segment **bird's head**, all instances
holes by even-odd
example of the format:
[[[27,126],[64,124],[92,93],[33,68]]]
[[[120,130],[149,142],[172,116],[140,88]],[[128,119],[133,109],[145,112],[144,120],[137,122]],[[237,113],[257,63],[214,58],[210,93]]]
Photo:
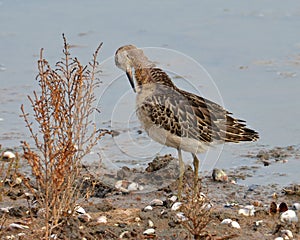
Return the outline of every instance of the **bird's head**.
[[[115,56],[115,63],[117,67],[126,72],[126,74],[133,89],[135,92],[135,87],[132,73],[133,69],[142,68],[152,67],[155,65],[146,57],[141,49],[139,49],[133,45],[126,45],[121,47],[116,51]]]

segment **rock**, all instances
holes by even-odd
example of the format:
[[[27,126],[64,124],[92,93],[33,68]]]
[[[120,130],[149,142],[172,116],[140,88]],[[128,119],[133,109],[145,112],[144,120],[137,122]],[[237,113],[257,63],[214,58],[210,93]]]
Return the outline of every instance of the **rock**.
[[[153,229],[154,225],[153,221],[149,219],[148,221],[148,225],[151,229],[152,227]]]
[[[223,170],[219,169],[215,169],[217,168],[213,169],[212,176],[213,180],[216,181],[222,182],[226,182],[228,181],[228,177],[226,173]]]
[[[164,202],[162,200],[158,199],[153,199],[150,203],[151,206],[163,206],[164,204]]]
[[[179,210],[182,204],[181,202],[176,202],[172,205],[171,209],[172,211],[176,211]]]
[[[155,234],[155,229],[154,228],[150,228],[146,230],[142,233],[145,235],[151,235]]]
[[[293,210],[288,210],[286,211],[282,213],[281,213],[280,217],[280,221],[283,222],[290,223],[294,223],[292,222],[296,223],[298,222],[298,218],[295,211]]]

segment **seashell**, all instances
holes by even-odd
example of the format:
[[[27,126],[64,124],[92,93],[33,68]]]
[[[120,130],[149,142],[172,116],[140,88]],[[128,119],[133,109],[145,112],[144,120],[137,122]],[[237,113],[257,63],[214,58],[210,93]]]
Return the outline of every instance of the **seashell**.
[[[174,195],[170,198],[169,199],[170,201],[175,202],[176,202],[177,198],[178,197]]]
[[[135,182],[131,182],[126,180],[118,180],[115,184],[115,188],[121,191],[122,192],[127,193],[131,191],[143,190],[144,188],[144,187],[139,185],[139,184]]]
[[[82,222],[89,222],[92,218],[89,214],[85,213],[86,214],[82,214],[78,215],[78,219]]]
[[[213,180],[216,181],[222,182],[226,182],[228,181],[228,177],[226,173],[223,170],[219,169],[215,169],[217,168],[213,169],[212,176]]]
[[[241,228],[238,222],[234,221],[233,220],[230,224],[231,227],[239,229]]]
[[[122,232],[119,236],[120,239],[124,238],[122,237],[128,238],[124,235],[126,235],[130,233],[129,231],[126,231]]]
[[[227,224],[227,225],[231,224],[233,220],[231,219],[225,219],[220,223],[223,224]]]
[[[151,206],[163,206],[164,202],[162,200],[158,199],[153,199],[150,203]]]
[[[135,220],[135,222],[140,222],[141,220],[141,218],[140,217],[136,217]]]
[[[179,222],[183,222],[188,220],[184,214],[183,212],[178,212],[176,215],[176,217],[178,221]]]
[[[294,211],[295,209],[296,211],[300,210],[300,203],[294,203],[292,207]]]
[[[147,206],[142,210],[145,211],[152,211],[153,209],[153,207],[149,205]]]
[[[17,186],[18,185],[22,183],[22,178],[18,177],[14,180],[14,182]]]
[[[103,215],[103,216],[98,217],[96,220],[97,223],[107,223],[107,217]]]
[[[182,204],[181,202],[176,202],[172,205],[171,209],[172,211],[176,211],[179,210]]]
[[[81,214],[86,214],[86,211],[80,206],[76,206],[74,210],[78,213]]]
[[[0,211],[4,213],[9,213],[9,210],[13,207],[2,207],[4,208],[0,208]]]
[[[295,211],[293,210],[288,210],[286,211],[282,213],[281,213],[280,217],[280,221],[282,222],[286,222],[289,223],[296,222],[294,223],[298,222],[298,218]]]
[[[263,222],[263,220],[257,220],[259,221],[255,221],[255,226],[261,226]]]
[[[285,240],[281,237],[277,237],[273,240]]]
[[[12,152],[10,151],[6,151],[2,153],[2,158],[5,159],[9,159],[7,160],[13,159],[17,156]]]
[[[150,228],[146,230],[142,233],[145,235],[151,235],[155,234],[155,229],[154,228]]]
[[[293,235],[291,231],[289,230],[281,230],[281,236],[285,239],[293,239]]]
[[[8,229],[12,230],[13,229],[29,229],[29,227],[25,225],[15,223],[11,223],[8,227]]]
[[[127,188],[128,191],[135,191],[139,190],[139,184],[134,182],[133,182],[129,184]]]
[[[253,205],[246,205],[244,208],[240,209],[239,208],[238,214],[245,216],[254,216],[255,210]]]
[[[148,225],[151,229],[152,227],[153,229],[154,225],[153,221],[149,219],[148,221]]]

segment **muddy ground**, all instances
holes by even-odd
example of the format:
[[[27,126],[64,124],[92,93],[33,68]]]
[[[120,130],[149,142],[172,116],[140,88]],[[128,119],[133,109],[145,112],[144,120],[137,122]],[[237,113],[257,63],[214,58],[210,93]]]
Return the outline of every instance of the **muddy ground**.
[[[72,218],[68,219],[54,231],[53,239],[193,239],[193,235],[187,230],[182,222],[186,220],[178,215],[181,209],[174,210],[172,207],[177,194],[178,180],[177,160],[170,155],[166,155],[153,160],[143,172],[125,167],[117,171],[112,181],[135,182],[143,186],[150,185],[154,181],[164,181],[164,177],[175,178],[171,183],[155,190],[136,189],[132,188],[127,192],[128,183],[118,190],[104,179],[111,179],[111,173],[100,180],[93,175],[93,166],[85,166],[82,179],[83,185],[82,196],[86,195],[86,189],[93,189],[86,198],[82,198],[77,202],[87,213],[78,213]],[[300,202],[300,188],[297,184],[284,187],[275,184],[266,186],[253,185],[249,186],[236,185],[236,179],[247,178],[251,173],[251,169],[258,168],[249,166],[233,170],[225,169],[228,179],[224,177],[223,182],[214,181],[210,172],[202,173],[201,182],[201,190],[206,196],[211,207],[207,214],[209,222],[201,233],[202,239],[274,239],[282,235],[282,230],[290,230],[294,237],[285,239],[300,239],[300,223],[286,223],[280,221],[280,213],[270,214],[270,204],[274,202],[278,203],[285,202],[291,210],[294,204]],[[14,186],[6,183],[2,189],[2,198],[0,203],[1,211],[1,239],[38,239],[43,229],[43,217],[36,212],[30,214],[29,208],[33,200],[26,197],[27,190],[22,183]],[[262,162],[262,167],[266,164],[274,163],[292,149],[284,148],[277,152],[273,149],[258,153],[250,156]],[[243,216],[237,212],[246,205],[253,205],[255,210],[253,216]],[[220,224],[223,220],[228,218],[239,223],[240,228],[234,228],[227,224]],[[192,168],[187,165],[185,175],[185,183],[189,183],[193,176]],[[186,201],[186,195],[184,195],[182,202]],[[272,162],[273,157],[278,159]],[[27,163],[21,161],[21,165]],[[16,222],[17,226],[11,224]],[[85,177],[89,174],[89,178]],[[152,205],[152,209],[148,206]]]

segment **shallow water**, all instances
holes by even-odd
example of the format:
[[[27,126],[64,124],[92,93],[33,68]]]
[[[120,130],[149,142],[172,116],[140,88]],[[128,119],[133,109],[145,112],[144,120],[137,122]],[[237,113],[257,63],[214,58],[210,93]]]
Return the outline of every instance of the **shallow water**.
[[[250,7],[247,2],[225,1],[191,1],[187,4],[180,1],[133,1],[129,2],[73,1],[39,1],[1,0],[0,6],[0,144],[5,147],[20,146],[20,141],[29,137],[24,122],[19,118],[21,102],[29,107],[26,95],[38,86],[34,79],[37,73],[36,63],[40,48],[45,48],[45,56],[53,65],[62,55],[62,42],[61,33],[65,33],[70,43],[75,45],[71,52],[83,62],[89,61],[94,50],[100,42],[104,42],[99,61],[103,61],[101,79],[103,83],[97,93],[99,97],[98,106],[102,109],[102,114],[94,117],[99,127],[111,127],[122,133],[114,138],[107,137],[94,149],[94,153],[101,151],[103,161],[111,168],[125,165],[142,167],[157,154],[176,153],[173,149],[167,148],[153,142],[143,133],[139,135],[140,126],[134,114],[134,95],[124,74],[114,66],[112,57],[116,49],[125,44],[131,43],[141,47],[155,47],[154,52],[147,48],[147,54],[163,68],[167,68],[180,87],[203,95],[223,105],[238,117],[246,119],[249,125],[260,133],[261,139],[256,143],[233,145],[227,145],[222,149],[211,150],[208,154],[199,155],[203,161],[202,170],[208,170],[214,167],[225,168],[254,164],[254,160],[240,157],[251,150],[265,147],[299,145],[300,126],[299,121],[300,83],[298,79],[300,59],[300,34],[298,30],[300,23],[300,3],[293,1],[252,1]],[[299,160],[292,157],[286,165],[274,164],[267,168],[261,168],[253,178],[247,179],[246,184],[275,182],[284,183],[299,181],[295,172],[300,166]],[[213,79],[211,79],[201,67],[193,62],[190,57],[203,66]],[[285,172],[287,176],[276,178],[278,173]],[[184,154],[187,163],[191,161],[189,154]],[[88,159],[97,159],[96,154],[91,154]],[[165,49],[171,49],[179,52],[170,51]]]

